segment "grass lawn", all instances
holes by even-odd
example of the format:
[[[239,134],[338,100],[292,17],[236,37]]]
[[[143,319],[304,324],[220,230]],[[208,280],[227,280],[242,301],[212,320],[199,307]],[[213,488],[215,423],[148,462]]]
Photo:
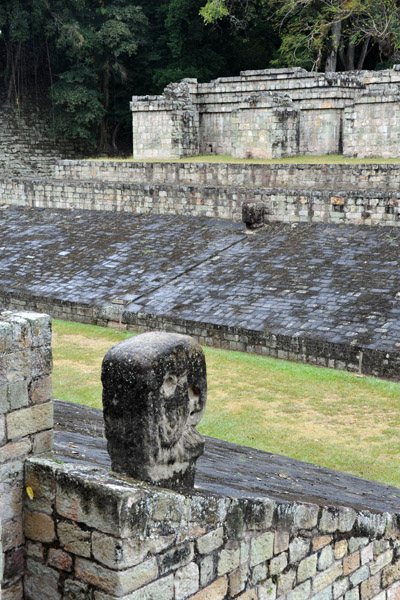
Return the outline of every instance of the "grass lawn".
[[[208,372],[208,400],[206,414],[198,429],[206,435],[288,456],[400,487],[400,385],[392,382],[321,368],[242,353],[205,348]],[[53,320],[54,373],[53,377],[54,397],[101,408],[101,392],[100,371],[102,358],[109,348],[133,334],[99,327]]]
[[[198,156],[188,157],[180,159],[135,159],[131,157],[121,158],[104,157],[94,158],[88,158],[87,161],[105,161],[142,162],[196,163],[234,163],[257,164],[353,164],[357,165],[364,164],[395,164],[400,163],[400,157],[387,159],[381,158],[348,158],[341,155],[305,155],[290,157],[279,159],[244,159],[234,158],[230,155],[200,155]]]

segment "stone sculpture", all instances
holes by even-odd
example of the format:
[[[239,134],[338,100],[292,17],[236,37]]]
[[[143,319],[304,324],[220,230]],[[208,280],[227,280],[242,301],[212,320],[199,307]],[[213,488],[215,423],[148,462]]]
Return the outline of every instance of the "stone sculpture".
[[[207,389],[205,358],[200,345],[190,336],[152,331],[124,341],[110,349],[104,358],[102,368],[103,400],[105,431],[113,470],[155,485],[176,489],[194,487],[195,461],[204,452],[204,440],[195,428],[202,418],[205,409]]]

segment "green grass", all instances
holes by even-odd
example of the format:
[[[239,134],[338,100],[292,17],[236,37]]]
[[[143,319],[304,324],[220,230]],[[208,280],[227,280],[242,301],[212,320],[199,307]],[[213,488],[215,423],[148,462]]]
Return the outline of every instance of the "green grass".
[[[142,162],[161,162],[184,163],[227,163],[250,164],[352,164],[356,165],[365,164],[396,164],[400,163],[400,157],[387,159],[381,158],[349,158],[339,155],[305,155],[290,157],[279,159],[244,159],[234,158],[230,155],[202,155],[178,159],[135,159],[131,157],[121,158],[104,157],[94,158],[88,158],[89,161],[105,161]]]
[[[276,453],[394,485],[400,486],[400,466],[398,460],[400,449],[400,387],[398,383],[332,370],[242,353],[205,348],[208,373],[208,400],[206,413],[199,429],[203,434]],[[103,356],[111,346],[131,336],[131,333],[55,320],[53,326],[54,373],[53,380],[55,397],[101,408],[100,368]]]

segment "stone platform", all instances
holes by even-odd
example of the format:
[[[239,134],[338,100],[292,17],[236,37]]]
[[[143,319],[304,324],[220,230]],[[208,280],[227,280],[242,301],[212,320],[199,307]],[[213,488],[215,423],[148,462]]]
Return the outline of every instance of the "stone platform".
[[[397,378],[400,373],[400,313],[399,228],[332,225],[271,225],[252,235],[247,235],[242,224],[221,220],[167,216],[138,216],[122,213],[4,208],[0,213],[0,303],[6,307],[38,309],[57,317],[114,325],[120,323],[136,331],[158,328],[197,335],[201,342],[232,349],[248,351]]]

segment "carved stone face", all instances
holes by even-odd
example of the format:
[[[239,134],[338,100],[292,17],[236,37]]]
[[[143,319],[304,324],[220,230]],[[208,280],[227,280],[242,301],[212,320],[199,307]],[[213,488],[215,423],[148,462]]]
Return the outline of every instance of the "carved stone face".
[[[192,487],[194,482],[195,462],[204,450],[204,440],[195,428],[204,414],[207,390],[205,359],[200,345],[188,336],[155,332],[140,335],[118,344],[107,353],[103,361],[102,373],[105,428],[113,470],[156,484],[171,488]]]

